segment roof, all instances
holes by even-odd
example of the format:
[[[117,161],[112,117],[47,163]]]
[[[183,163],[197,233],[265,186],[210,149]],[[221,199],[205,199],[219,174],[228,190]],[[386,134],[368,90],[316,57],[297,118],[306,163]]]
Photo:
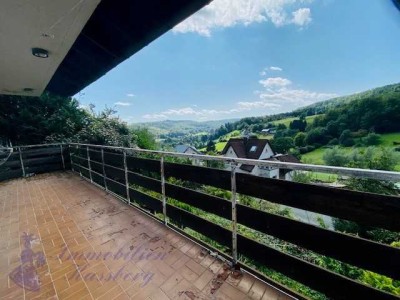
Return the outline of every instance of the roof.
[[[294,156],[290,154],[278,154],[266,160],[275,161],[285,162],[290,163],[301,163],[301,161],[299,160]]]
[[[200,152],[194,147],[187,145],[177,145],[175,148],[175,152],[181,153],[185,153],[189,148],[194,151],[194,152],[198,154],[203,154]]]
[[[159,0],[136,0],[124,1],[102,0],[99,4],[79,35],[48,85],[46,90],[62,96],[73,96],[84,88],[104,75],[116,66],[140,50],[207,4],[212,0],[175,0],[171,1]]]
[[[255,159],[259,159],[264,149],[267,144],[269,145],[269,141],[267,139],[249,138],[238,138],[234,139],[230,139],[223,149],[222,154],[226,154],[229,148],[232,147],[238,158]],[[243,170],[250,172],[254,169],[254,165],[248,165],[242,164],[240,168]]]

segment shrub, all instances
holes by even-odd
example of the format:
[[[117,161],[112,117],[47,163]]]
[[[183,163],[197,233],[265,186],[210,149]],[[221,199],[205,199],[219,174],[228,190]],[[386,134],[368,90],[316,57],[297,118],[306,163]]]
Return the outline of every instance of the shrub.
[[[354,141],[352,137],[352,134],[350,130],[344,130],[340,136],[339,138],[339,142],[342,146],[349,147],[354,145]]]
[[[299,147],[303,147],[306,146],[306,137],[307,137],[305,133],[302,132],[298,132],[300,133],[297,133],[294,139],[294,141],[295,145]]]
[[[336,166],[345,166],[349,163],[349,159],[347,155],[337,147],[333,147],[335,148],[329,149],[324,153],[323,158],[323,159],[327,165]]]
[[[362,143],[367,146],[371,146],[380,144],[381,140],[381,136],[379,134],[371,133],[366,136],[367,137],[362,138]]]
[[[330,140],[328,144],[329,145],[338,145],[339,144],[339,140],[337,138],[333,138],[335,139]]]

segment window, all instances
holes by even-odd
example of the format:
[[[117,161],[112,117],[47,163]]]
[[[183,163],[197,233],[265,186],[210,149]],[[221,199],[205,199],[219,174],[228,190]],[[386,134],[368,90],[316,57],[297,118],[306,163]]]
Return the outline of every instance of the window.
[[[250,148],[250,152],[255,152],[257,150],[257,146],[253,146]]]

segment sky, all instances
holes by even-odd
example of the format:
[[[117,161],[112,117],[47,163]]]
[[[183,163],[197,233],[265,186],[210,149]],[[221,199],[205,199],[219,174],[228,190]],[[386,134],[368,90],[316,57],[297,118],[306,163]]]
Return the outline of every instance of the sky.
[[[334,97],[346,95],[393,83],[400,82],[400,13],[389,0],[215,0],[213,2],[125,61],[75,96],[84,108],[92,102],[98,111],[110,106],[116,109],[121,119],[129,123],[167,120],[196,120],[201,121],[267,115],[285,112]]]

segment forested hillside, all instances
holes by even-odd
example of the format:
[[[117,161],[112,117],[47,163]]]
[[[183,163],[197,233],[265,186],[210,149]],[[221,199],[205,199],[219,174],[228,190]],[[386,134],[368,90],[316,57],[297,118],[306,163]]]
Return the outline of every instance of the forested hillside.
[[[395,101],[400,101],[400,84],[393,84],[352,95],[336,98],[321,102],[302,108],[296,110],[292,112],[260,117],[248,117],[235,122],[226,123],[211,134],[210,139],[214,140],[219,138],[234,130],[241,130],[246,129],[254,133],[260,132],[262,129],[275,127],[279,120],[290,118],[298,118],[303,117],[303,119],[307,116],[321,115],[331,111],[330,115],[325,118],[323,117],[317,118],[317,122],[315,127],[319,127],[318,122],[324,122],[323,120],[331,121],[335,117],[331,114],[347,114],[346,109],[351,109],[348,115],[349,120],[356,114],[362,114],[364,117],[357,117],[358,122],[352,125],[352,131],[356,126],[357,128],[371,130],[371,122],[375,121],[370,118],[376,118],[375,122],[383,121],[393,123],[393,116],[388,119],[384,119],[388,112],[386,111],[381,113],[379,118],[367,115],[369,111],[376,109],[373,105],[377,105],[381,100],[385,102],[385,109],[390,109],[394,114],[395,108],[391,109],[392,105],[396,105]],[[387,131],[383,127],[388,125],[373,124],[377,131]],[[395,130],[392,126],[390,130]]]
[[[378,97],[387,95],[391,94],[392,95],[399,95],[400,91],[400,84],[394,84],[380,87],[363,92],[347,96],[339,97],[316,103],[293,111],[293,114],[297,116],[304,114],[309,115],[323,114],[328,110],[337,106],[340,105],[349,103],[355,100],[362,100],[362,99]]]

